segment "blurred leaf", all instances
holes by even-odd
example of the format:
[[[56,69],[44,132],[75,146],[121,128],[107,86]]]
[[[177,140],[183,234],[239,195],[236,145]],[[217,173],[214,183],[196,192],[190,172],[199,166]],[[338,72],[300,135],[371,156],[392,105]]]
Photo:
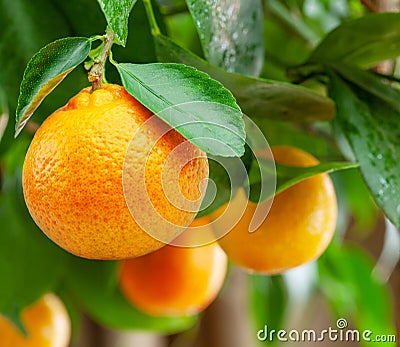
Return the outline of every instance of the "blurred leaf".
[[[250,200],[257,203],[263,201],[272,197],[273,192],[267,190],[265,195],[260,196],[261,178],[260,169],[262,172],[264,177],[268,180],[269,177],[273,178],[275,167],[276,169],[276,175],[277,181],[275,194],[278,194],[288,188],[306,179],[321,173],[331,173],[337,171],[350,169],[358,167],[358,164],[343,162],[324,163],[308,167],[298,167],[282,165],[274,162],[268,159],[258,158],[258,161],[253,159],[253,165],[249,173],[250,194],[249,199]]]
[[[400,13],[380,13],[378,14],[370,14],[357,19],[345,22],[329,33],[316,48],[308,60],[309,63],[316,63],[339,62],[352,64],[364,67],[369,67],[383,60],[397,58],[400,54]]]
[[[374,232],[373,228],[377,219],[377,207],[361,175],[359,170],[346,170],[338,173],[336,176],[335,186],[338,196],[340,195],[345,199],[345,203],[354,219],[355,225],[351,228],[355,228],[357,232],[360,232],[364,234]]]
[[[253,118],[266,118],[284,121],[302,122],[320,120],[328,120],[334,116],[334,106],[331,100],[308,89],[287,83],[270,80],[261,79],[228,72],[210,64],[181,47],[163,35],[156,35],[155,38],[157,54],[160,60],[166,62],[170,62],[181,63],[192,66],[207,73],[212,77],[219,81],[233,93],[244,113]]]
[[[171,334],[188,329],[194,325],[197,320],[197,316],[171,318],[167,317],[151,317],[135,309],[124,297],[120,291],[118,285],[118,262],[110,261],[95,261],[74,257],[66,277],[66,286],[78,302],[91,317],[101,324],[114,329],[145,330],[151,330],[166,334]]]
[[[169,37],[182,46],[200,56],[204,56],[200,40],[192,17],[189,12],[182,12],[166,17],[165,18],[167,29],[168,37]]]
[[[16,135],[18,135],[34,112],[46,96],[78,65],[85,60],[89,53],[91,47],[91,43],[87,38],[75,37],[61,39],[51,43],[43,48],[36,54],[32,58],[29,62],[24,74],[20,90],[20,94],[18,100],[16,122]]]
[[[396,226],[400,228],[400,153],[398,149],[400,145],[400,131],[398,125],[398,120],[400,116],[400,112],[395,110],[388,104],[371,94],[367,93],[356,87],[351,87],[333,72],[331,72],[329,90],[337,105],[337,115],[335,119],[349,143],[357,160],[360,164],[360,169],[364,179],[379,205],[388,217]]]
[[[274,0],[270,0],[265,2],[265,6],[276,16],[281,20],[295,32],[304,39],[313,45],[317,43],[320,39],[319,35],[312,30],[299,16],[292,13],[280,1]]]
[[[214,1],[205,1],[187,0],[188,6],[198,30],[206,58],[212,64],[220,67],[225,70],[242,74],[256,76],[260,74],[263,62],[263,36],[262,7],[261,0],[237,0],[213,2]]]
[[[158,116],[205,152],[216,155],[227,156],[241,156],[244,152],[244,146],[245,134],[242,114],[231,93],[219,83],[211,79],[208,75],[193,68],[180,64],[166,64],[157,63],[153,64],[118,64],[117,68],[121,76],[122,82],[127,91]],[[222,138],[226,146],[220,146]]]
[[[153,37],[151,33],[149,22],[147,18],[143,1],[138,1],[135,6],[130,16],[129,23],[129,33],[126,45],[126,47],[118,46],[114,46],[112,50],[113,52],[113,57],[116,61],[136,63],[143,63],[156,62],[157,60],[155,50]],[[163,21],[163,18],[159,12],[158,7],[154,0],[152,5],[156,19],[162,33],[166,31]],[[107,73],[112,72],[106,69]]]
[[[137,0],[97,0],[106,18],[107,22],[113,31],[115,35],[116,42],[121,45],[125,46],[128,34],[128,21],[130,13],[133,7]]]
[[[331,305],[335,313],[335,318],[354,319],[356,327],[359,331],[369,330],[376,334],[395,334],[395,329],[392,314],[392,302],[388,288],[385,284],[379,282],[372,276],[373,262],[361,249],[349,246],[341,247],[334,243],[331,243],[326,252],[323,254],[318,263],[319,267],[319,285],[323,293]],[[397,344],[387,342],[387,346],[394,346]],[[363,341],[366,347],[371,345]]]
[[[344,79],[351,82],[391,105],[395,109],[400,112],[400,90],[394,88],[389,84],[382,81],[380,77],[375,74],[360,69],[354,66],[350,66],[342,64],[333,64],[332,66],[335,71]]]
[[[289,67],[300,65],[307,59],[313,47],[301,36],[295,31],[295,29],[286,22],[282,20],[272,12],[266,11],[264,22],[264,41],[265,59],[261,76],[277,80],[288,81],[288,76],[287,71]],[[285,45],[280,44],[285,41]]]
[[[20,183],[20,167],[16,176],[7,170],[12,166],[8,165],[3,167],[7,171],[3,176],[3,188],[0,194],[0,222],[2,226],[0,249],[0,313],[13,318],[26,306],[32,303],[47,292],[53,291],[58,284],[65,270],[68,254],[62,250],[49,240],[34,223],[28,213],[22,199],[22,191]],[[18,143],[7,156],[21,157],[20,150],[26,150],[26,144]]]
[[[288,295],[285,283],[281,276],[249,275],[250,303],[251,312],[253,316],[255,324],[257,330],[262,329],[267,325],[269,333],[272,330],[278,331],[282,328],[286,313],[286,309],[288,302]],[[274,339],[273,341],[268,340],[271,344],[278,339]]]
[[[69,34],[65,33],[65,36],[71,36],[90,37],[96,34],[100,34],[104,33],[107,23],[104,15],[97,1],[89,0],[47,0],[48,3],[54,4],[58,11],[63,17],[68,24]]]
[[[75,341],[80,335],[82,327],[82,321],[83,315],[81,309],[77,304],[70,292],[68,292],[68,289],[64,287],[58,287],[56,293],[56,294],[62,301],[68,313],[69,318],[71,323],[71,341]]]
[[[256,119],[257,125],[258,125],[268,142],[270,146],[283,145],[287,145],[300,148],[320,158],[326,158],[332,160],[338,160],[342,157],[337,155],[337,150],[333,144],[329,142],[328,137],[323,137],[324,134],[319,132],[315,128],[315,123],[313,128],[305,128],[289,122],[282,122],[266,119]]]

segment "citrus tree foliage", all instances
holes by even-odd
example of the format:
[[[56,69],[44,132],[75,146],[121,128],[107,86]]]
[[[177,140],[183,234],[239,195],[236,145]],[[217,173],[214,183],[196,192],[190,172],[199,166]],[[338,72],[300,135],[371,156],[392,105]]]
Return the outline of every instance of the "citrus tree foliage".
[[[93,59],[104,46],[104,32],[113,31],[114,44],[110,58],[106,65],[106,77],[109,82],[122,83],[129,92],[154,113],[170,107],[171,113],[158,115],[210,155],[241,158],[249,175],[250,199],[256,202],[272,197],[260,194],[261,173],[272,168],[256,161],[245,147],[245,141],[252,141],[251,129],[244,123],[242,112],[258,125],[270,145],[292,145],[305,149],[319,158],[322,164],[311,168],[277,167],[277,193],[315,174],[336,171],[334,175],[342,219],[352,215],[357,225],[371,231],[377,217],[384,215],[395,227],[400,228],[400,137],[398,122],[400,115],[399,71],[395,69],[391,75],[379,75],[373,68],[382,61],[400,59],[400,13],[369,13],[356,1],[282,1],[276,0],[188,1],[24,0],[0,0],[0,62],[0,172],[1,176],[0,209],[0,311],[20,325],[18,312],[47,291],[57,291],[69,305],[82,309],[100,324],[115,328],[152,330],[167,333],[183,331],[193,326],[198,317],[155,318],[146,315],[128,304],[117,286],[118,263],[83,260],[66,253],[48,240],[31,220],[23,201],[20,176],[24,156],[35,127],[81,89],[89,84],[86,69],[97,63]],[[333,316],[348,315],[357,327],[392,332],[391,299],[386,286],[371,276],[373,263],[359,246],[346,247],[338,237],[318,263],[319,278],[314,285],[331,305]],[[259,326],[270,319],[275,329],[283,325],[288,301],[283,277],[250,276],[249,305]],[[216,203],[207,212],[223,204],[230,196],[224,193],[232,188],[223,170],[210,164],[210,175],[220,192]],[[218,114],[211,107],[198,114],[195,109],[182,109],[179,104],[204,101],[222,106],[228,111]],[[226,141],[227,151],[211,142],[195,140],[204,137]],[[200,122],[198,127],[185,126],[184,119]],[[333,294],[333,289],[341,290],[342,302]]]

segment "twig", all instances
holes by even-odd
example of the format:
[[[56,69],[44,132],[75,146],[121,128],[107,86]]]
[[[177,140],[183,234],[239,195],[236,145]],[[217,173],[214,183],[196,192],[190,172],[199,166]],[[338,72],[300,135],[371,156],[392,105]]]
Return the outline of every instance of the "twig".
[[[88,75],[89,82],[93,83],[92,84],[92,92],[102,88],[104,69],[105,63],[112,45],[114,37],[114,32],[108,26],[106,35],[103,43],[103,47],[100,52],[99,56],[94,59],[94,63]]]

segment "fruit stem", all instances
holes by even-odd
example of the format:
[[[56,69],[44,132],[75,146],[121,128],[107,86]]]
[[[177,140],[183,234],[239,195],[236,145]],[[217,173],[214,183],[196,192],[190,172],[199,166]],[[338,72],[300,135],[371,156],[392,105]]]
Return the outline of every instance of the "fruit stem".
[[[107,27],[106,33],[102,47],[98,56],[94,58],[94,63],[88,75],[89,82],[93,83],[92,84],[92,92],[102,88],[105,65],[106,60],[109,55],[111,47],[113,43],[114,33],[110,27]]]

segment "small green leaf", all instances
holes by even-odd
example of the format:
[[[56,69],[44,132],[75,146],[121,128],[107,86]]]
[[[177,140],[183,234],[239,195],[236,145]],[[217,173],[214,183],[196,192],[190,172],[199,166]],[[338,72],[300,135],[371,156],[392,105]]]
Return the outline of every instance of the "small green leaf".
[[[263,26],[262,5],[260,0],[237,0],[213,2],[214,1],[208,1],[186,0],[187,4],[196,25],[206,58],[212,64],[220,67],[228,71],[240,73],[247,75],[258,76],[261,71],[264,59],[263,42]]]
[[[106,18],[107,22],[113,31],[115,35],[115,39],[118,44],[125,46],[128,34],[128,22],[131,11],[137,0],[97,0]]]
[[[364,179],[378,204],[396,227],[400,228],[400,151],[400,129],[397,122],[400,117],[400,111],[396,110],[383,100],[354,86],[351,87],[331,70],[329,90],[337,105],[337,116],[335,120],[351,147],[356,159],[360,164],[360,169]]]
[[[159,331],[157,332],[168,334],[176,333],[191,328],[197,321],[197,316],[179,317],[170,318],[168,317],[154,317],[146,315],[132,306],[125,298],[119,289],[118,282],[118,262],[110,261],[93,261],[75,257],[72,262],[67,277],[67,288],[71,292],[78,302],[91,317],[101,324],[113,329],[148,330]]]
[[[216,81],[211,79],[208,75],[193,68],[180,64],[167,64],[155,63],[153,64],[118,64],[117,68],[120,74],[122,82],[127,91],[158,116],[201,149],[210,154],[224,156],[243,156],[245,138],[244,123],[240,109],[237,105],[231,93]]]
[[[330,120],[334,115],[335,111],[333,102],[328,98],[318,94],[309,89],[288,83],[251,77],[229,72],[208,63],[192,53],[181,47],[165,36],[159,34],[154,36],[156,44],[157,54],[161,61],[168,62],[182,63],[196,68],[207,73],[213,78],[221,82],[224,86],[230,90],[237,99],[242,111],[252,118],[268,118],[282,121],[303,122],[321,120]]]
[[[273,166],[271,160],[260,158],[258,160],[254,160],[249,174],[250,194],[249,199],[254,202],[260,202],[272,197],[271,192],[266,190],[266,195],[260,197],[260,192],[261,180],[260,169],[263,173],[263,176],[268,180],[269,177],[273,177],[274,172],[273,171],[276,166],[276,174],[277,182],[275,194],[278,194],[288,188],[306,179],[319,174],[326,173],[331,173],[337,171],[350,169],[358,167],[358,164],[343,162],[338,162],[324,163],[309,167],[298,167],[282,165],[277,163]]]
[[[81,37],[76,37],[72,38],[66,38],[58,40],[47,45],[34,55],[27,65],[21,85],[16,114],[16,137],[34,112],[47,95],[78,65],[85,60],[89,53],[91,46],[89,39]]]
[[[381,13],[377,14],[370,14],[357,19],[345,22],[329,33],[322,41],[313,52],[307,62],[313,63],[340,62],[357,65],[363,67],[370,67],[383,60],[397,58],[400,54],[400,13]]]

